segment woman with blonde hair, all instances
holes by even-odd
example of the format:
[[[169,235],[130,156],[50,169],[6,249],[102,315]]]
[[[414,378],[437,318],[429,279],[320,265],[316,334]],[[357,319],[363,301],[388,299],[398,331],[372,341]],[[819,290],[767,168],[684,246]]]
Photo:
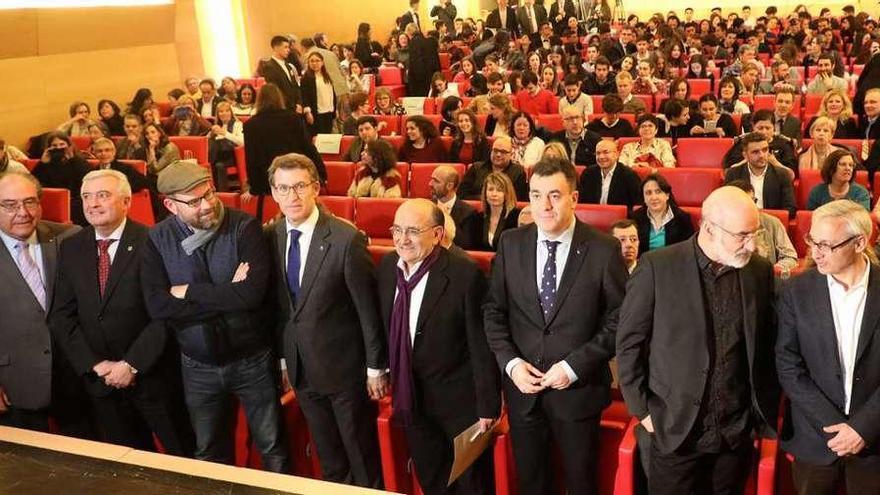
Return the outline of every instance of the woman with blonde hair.
[[[856,139],[861,138],[858,126],[853,118],[853,107],[851,101],[844,92],[837,89],[832,89],[827,91],[820,104],[819,110],[817,114],[809,123],[807,127],[811,128],[814,120],[820,117],[829,117],[836,125],[833,134],[833,138],[838,139]]]
[[[485,178],[481,194],[481,201],[483,205],[483,214],[479,217],[481,221],[478,231],[479,235],[476,249],[483,251],[496,251],[502,231],[518,227],[519,210],[516,206],[516,195],[513,184],[508,176],[502,172],[492,172]]]
[[[799,170],[820,170],[826,158],[833,152],[841,148],[831,144],[835,128],[835,122],[831,118],[824,116],[819,116],[814,119],[809,127],[809,134],[813,144],[799,156],[798,163]]]
[[[501,93],[493,95],[489,97],[490,113],[487,119],[485,130],[486,135],[495,137],[502,136],[511,136],[511,121],[514,111],[512,104],[509,98],[506,94]]]
[[[561,143],[554,141],[553,142],[547,143],[544,147],[541,158],[543,159],[548,158],[559,158],[569,160],[568,155],[564,145]]]
[[[473,98],[467,108],[471,111],[476,115],[487,115],[490,113],[491,109],[489,101],[489,97],[486,95],[478,95]]]

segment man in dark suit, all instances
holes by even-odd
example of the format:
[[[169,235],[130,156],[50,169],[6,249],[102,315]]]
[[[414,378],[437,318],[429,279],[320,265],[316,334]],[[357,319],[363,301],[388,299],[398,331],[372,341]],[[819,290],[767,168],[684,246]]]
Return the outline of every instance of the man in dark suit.
[[[602,139],[600,135],[585,128],[585,117],[578,107],[570,106],[562,110],[563,125],[564,129],[551,134],[549,140],[561,143],[565,146],[569,159],[573,164],[586,166],[596,164],[595,150],[597,145]]]
[[[286,107],[302,114],[302,100],[299,82],[300,77],[295,68],[286,61],[291,50],[289,39],[284,36],[276,35],[271,40],[272,56],[261,65],[261,74],[265,79],[267,83],[275,84],[281,91],[284,97]]]
[[[553,26],[554,31],[557,35],[561,35],[567,25],[568,18],[576,16],[574,2],[571,0],[555,0],[549,8],[549,15],[548,17]]]
[[[528,188],[525,169],[519,164],[512,161],[512,140],[506,136],[502,136],[495,139],[493,143],[489,162],[476,162],[467,170],[461,184],[460,191],[464,199],[479,200],[481,195],[486,177],[493,172],[501,172],[508,176],[513,184],[516,195],[518,201],[526,201],[528,197]]]
[[[635,206],[643,203],[643,196],[641,190],[641,182],[637,173],[630,168],[618,162],[619,155],[616,143],[611,140],[601,140],[596,146],[596,165],[587,166],[581,176],[578,188],[580,202],[592,204],[626,205],[629,212]]]
[[[217,94],[216,85],[213,79],[206,78],[201,81],[199,85],[201,96],[202,97],[196,100],[196,109],[203,118],[216,117],[216,107],[222,100]]]
[[[797,142],[783,134],[777,134],[775,131],[773,110],[765,109],[760,109],[748,115],[748,126],[744,122],[744,127],[749,127],[749,132],[753,131],[764,136],[768,143],[770,152],[768,159],[773,165],[786,167],[796,174],[798,169]],[[723,162],[725,169],[743,162],[743,139],[745,135],[735,137],[733,146],[724,155]]]
[[[0,329],[0,425],[48,432],[48,417],[53,415],[62,434],[88,437],[91,433],[85,422],[86,413],[81,403],[82,389],[69,363],[61,352],[55,352],[47,321],[48,312],[54,296],[58,250],[62,242],[81,229],[77,226],[41,221],[42,211],[39,198],[39,183],[32,175],[7,172],[0,175],[0,274],[4,282],[0,288],[0,308],[4,321]]]
[[[551,24],[546,20],[540,24],[537,32],[531,35],[531,49],[548,51],[555,47],[562,45],[562,39],[553,32]]]
[[[800,142],[802,136],[800,119],[791,114],[794,104],[794,99],[800,97],[792,87],[784,87],[776,92],[774,100],[774,125],[776,134],[786,136],[796,142]]]
[[[534,0],[524,0],[523,4],[517,9],[517,17],[520,35],[527,34],[531,36],[537,34],[543,23],[548,22],[547,12],[543,5],[536,5]]]
[[[412,36],[409,46],[409,61],[407,73],[407,95],[412,96],[428,96],[433,74],[440,71],[439,51],[438,40],[432,36],[426,36],[417,31]]]
[[[793,173],[784,167],[771,164],[769,159],[770,155],[769,144],[764,136],[754,131],[741,139],[745,163],[729,168],[725,174],[725,183],[740,179],[749,181],[755,189],[758,209],[787,209],[793,216],[796,210],[792,181]]]
[[[145,308],[139,275],[141,247],[147,238],[147,227],[126,219],[131,199],[131,189],[124,174],[114,170],[95,170],[85,176],[81,191],[86,219],[90,225],[63,243],[59,258],[56,297],[50,317],[50,330],[82,380],[93,408],[95,422],[106,441],[143,450],[154,450],[151,432],[155,433],[168,453],[181,456],[192,456],[194,440],[184,402],[174,347],[168,345],[168,333],[164,323],[151,320]]]
[[[398,28],[402,33],[409,24],[413,24],[418,32],[422,32],[422,27],[419,12],[419,0],[409,0],[410,9],[405,12],[399,19]]]
[[[873,221],[864,208],[850,201],[834,201],[814,210],[808,241],[816,266],[785,286],[779,307],[779,334],[776,345],[776,363],[781,385],[790,402],[789,410],[780,436],[783,448],[795,457],[792,472],[795,490],[804,495],[834,495],[844,485],[848,493],[880,493],[880,391],[880,345],[872,341],[880,331],[880,273],[870,242]]]
[[[622,27],[617,39],[610,36],[600,44],[600,53],[610,60],[613,66],[619,67],[621,59],[627,55],[633,54],[636,50],[634,42],[635,34],[630,26]]]
[[[366,249],[366,239],[354,226],[320,210],[317,205],[319,178],[314,163],[304,155],[292,153],[276,157],[269,170],[273,196],[285,218],[267,229],[274,267],[274,306],[270,313],[276,316],[276,330],[285,362],[281,367],[286,389],[293,386],[315,442],[324,480],[375,488],[381,486],[381,470],[374,419],[368,398],[378,399],[386,394],[387,384],[385,348],[375,292],[373,265]]]
[[[627,275],[618,241],[576,220],[574,209],[578,198],[574,168],[566,161],[561,159],[544,159],[534,166],[530,184],[530,204],[535,224],[506,232],[501,238],[492,273],[490,291],[484,309],[484,321],[490,347],[506,377],[503,381],[509,408],[510,427],[521,495],[547,494],[550,437],[561,449],[567,493],[598,494],[596,472],[599,448],[599,424],[601,412],[610,402],[611,376],[608,363],[613,354],[619,306],[623,298]]]
[[[446,490],[454,457],[453,438],[477,422],[481,431],[490,431],[500,414],[501,403],[499,374],[486,341],[482,319],[482,304],[486,289],[486,279],[472,259],[452,254],[440,246],[444,233],[444,216],[439,207],[425,199],[413,199],[402,204],[396,212],[392,231],[396,252],[388,254],[382,261],[378,273],[379,298],[383,321],[389,337],[390,361],[393,388],[392,402],[395,418],[404,424],[409,447],[420,483],[426,494],[464,493],[476,495],[487,493],[486,455]]]
[[[455,244],[466,250],[474,247],[478,218],[476,210],[457,196],[457,192],[461,178],[453,167],[446,165],[442,165],[435,168],[432,172],[430,180],[430,185],[432,193],[432,200],[444,211],[452,217],[456,227]]]
[[[508,0],[497,0],[498,7],[490,12],[486,20],[486,27],[497,30],[504,29],[513,36],[518,36],[518,22],[516,16],[516,8],[512,6],[508,6]]]
[[[693,240],[643,254],[628,284],[617,333],[618,381],[630,412],[642,421],[641,448],[650,453],[649,493],[653,494],[741,494],[751,465],[753,428],[763,435],[773,436],[779,397],[772,354],[775,335],[773,304],[773,268],[768,261],[753,254],[760,225],[758,210],[750,197],[738,188],[726,187],[714,191],[704,202],[702,227]]]
[[[875,140],[880,138],[880,124],[877,120],[880,115],[880,88],[870,88],[865,94],[863,106],[864,114],[859,117],[859,124],[860,138]]]

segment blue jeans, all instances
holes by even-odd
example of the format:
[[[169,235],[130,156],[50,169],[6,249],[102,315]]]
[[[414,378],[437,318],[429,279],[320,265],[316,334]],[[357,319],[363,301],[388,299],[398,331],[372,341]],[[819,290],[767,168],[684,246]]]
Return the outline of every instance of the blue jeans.
[[[274,376],[274,366],[270,351],[266,350],[252,356],[221,366],[202,363],[182,354],[181,365],[185,397],[197,443],[195,455],[197,459],[234,464],[232,417],[233,411],[229,399],[231,394],[236,395],[244,408],[251,436],[260,452],[266,470],[282,473],[288,473],[288,456],[281,425],[280,402]]]

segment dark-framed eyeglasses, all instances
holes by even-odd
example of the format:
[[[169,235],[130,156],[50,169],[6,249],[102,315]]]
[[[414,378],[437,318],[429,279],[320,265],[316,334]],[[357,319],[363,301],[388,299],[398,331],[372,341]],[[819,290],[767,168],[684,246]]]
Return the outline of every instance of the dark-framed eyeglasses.
[[[814,252],[823,255],[828,255],[850,243],[854,240],[862,236],[862,234],[856,234],[838,243],[833,245],[823,242],[815,242],[808,233],[804,238],[806,244]]]
[[[176,198],[172,196],[168,196],[168,198],[178,203],[184,204],[191,208],[198,208],[202,201],[211,201],[215,196],[215,192],[213,188],[212,188],[207,191],[200,197],[188,200],[184,200]]]

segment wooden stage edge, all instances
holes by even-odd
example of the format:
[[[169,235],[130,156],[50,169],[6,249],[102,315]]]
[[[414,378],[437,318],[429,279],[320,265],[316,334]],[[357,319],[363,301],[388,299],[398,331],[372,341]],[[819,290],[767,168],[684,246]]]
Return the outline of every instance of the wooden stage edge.
[[[50,434],[0,426],[0,441],[8,442],[81,456],[128,464],[193,476],[224,481],[244,485],[305,495],[322,495],[391,494],[389,492],[350,486],[289,475],[284,475],[246,468],[237,467],[137,450],[122,446]]]

